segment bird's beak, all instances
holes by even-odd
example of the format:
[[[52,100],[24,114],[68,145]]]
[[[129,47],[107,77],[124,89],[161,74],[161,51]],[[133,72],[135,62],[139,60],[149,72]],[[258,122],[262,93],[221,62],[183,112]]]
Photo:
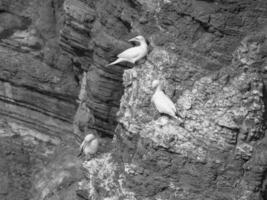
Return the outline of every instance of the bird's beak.
[[[135,38],[133,38],[127,41],[131,42],[135,41],[137,42],[139,41]]]

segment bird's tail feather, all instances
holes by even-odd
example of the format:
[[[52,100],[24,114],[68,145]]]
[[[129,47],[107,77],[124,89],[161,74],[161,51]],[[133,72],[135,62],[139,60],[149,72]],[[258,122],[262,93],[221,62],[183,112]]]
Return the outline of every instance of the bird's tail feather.
[[[118,59],[111,63],[110,63],[107,65],[105,66],[109,66],[114,65],[121,62],[126,61],[126,59],[122,58],[118,58]]]

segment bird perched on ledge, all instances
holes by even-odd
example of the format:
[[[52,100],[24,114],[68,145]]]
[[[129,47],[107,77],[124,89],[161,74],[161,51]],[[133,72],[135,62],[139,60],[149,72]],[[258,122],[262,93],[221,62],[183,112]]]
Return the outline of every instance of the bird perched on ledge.
[[[138,36],[136,36],[136,37],[129,40],[127,40],[131,42],[134,41],[139,42],[140,45],[135,47],[130,48],[124,51],[118,55],[117,54],[118,59],[111,63],[106,66],[114,65],[118,63],[126,61],[127,62],[131,62],[129,63],[135,64],[135,62],[143,58],[147,54],[148,50],[148,46],[144,37],[140,35]]]
[[[178,119],[176,115],[177,115],[177,111],[175,106],[171,99],[162,91],[160,81],[158,80],[154,80],[152,83],[152,88],[156,88],[156,90],[151,99],[151,100],[154,104],[156,108],[160,113],[169,115],[170,116],[176,119]]]
[[[96,155],[99,145],[99,138],[93,134],[91,133],[87,135],[86,136],[83,141],[81,145],[80,146],[80,152],[78,156],[79,157],[83,155],[83,153],[86,157],[86,159],[90,159],[95,153]]]

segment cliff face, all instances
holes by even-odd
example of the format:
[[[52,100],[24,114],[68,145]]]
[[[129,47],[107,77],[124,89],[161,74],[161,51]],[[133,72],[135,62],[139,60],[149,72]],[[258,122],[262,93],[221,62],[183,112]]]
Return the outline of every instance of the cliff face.
[[[266,177],[267,164],[265,127],[266,81],[266,52],[267,4],[264,0],[251,1],[225,0],[202,1],[198,0],[181,1],[161,0],[154,1],[132,0],[52,0],[41,2],[37,0],[9,1],[1,0],[0,5],[0,47],[1,67],[0,80],[1,126],[0,199],[145,199],[222,199],[257,200],[267,198]],[[80,169],[81,161],[76,158],[78,151],[78,140],[86,134],[87,128],[93,129],[106,136],[115,136],[111,145],[103,140],[99,154],[94,159],[83,163],[83,174]],[[135,35],[142,35],[149,41],[149,53],[147,57],[135,65],[127,64],[105,67],[109,62],[114,61],[118,53],[131,46],[126,41]],[[153,91],[151,84],[154,79],[162,80],[164,91],[174,102],[182,118],[178,120],[159,115],[150,101]]]
[[[47,194],[57,190],[56,185],[62,184],[62,180],[69,182],[71,186],[80,176],[80,161],[76,159],[78,145],[73,134],[72,125],[77,106],[76,100],[80,87],[75,77],[79,74],[74,71],[72,59],[60,49],[58,42],[60,28],[63,22],[63,16],[62,1],[37,1],[33,0],[19,1],[9,1],[1,0],[0,5],[0,101],[0,119],[1,129],[0,134],[1,138],[0,147],[1,151],[0,168],[0,199],[43,199]]]
[[[138,34],[144,35],[150,43],[150,52],[145,60],[127,70],[128,65],[120,64],[125,67],[123,78],[124,92],[118,113],[119,123],[116,129],[113,152],[102,155],[93,160],[84,163],[89,181],[83,181],[81,187],[90,198],[95,199],[240,199],[266,199],[266,168],[267,164],[265,130],[265,81],[266,49],[266,14],[267,4],[262,1],[139,1],[86,1],[97,13],[90,33],[95,45],[93,51],[93,62],[103,66],[111,61],[110,53],[115,56],[123,46],[119,41],[124,41]],[[173,100],[182,119],[176,120],[160,116],[150,102],[153,91],[151,85],[154,79],[162,80],[166,94]],[[116,70],[119,65],[107,68]],[[100,46],[102,51],[98,53]]]

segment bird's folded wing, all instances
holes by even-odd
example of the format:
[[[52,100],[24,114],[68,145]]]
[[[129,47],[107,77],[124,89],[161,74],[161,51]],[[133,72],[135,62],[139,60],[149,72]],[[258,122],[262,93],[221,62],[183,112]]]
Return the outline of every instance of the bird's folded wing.
[[[166,105],[169,109],[174,110],[172,111],[176,110],[175,106],[171,99],[165,94],[162,92],[160,94],[159,92],[159,97],[161,104],[162,104]]]
[[[133,47],[131,48],[126,50],[119,54],[117,57],[120,58],[132,59],[136,57],[140,54],[140,51],[138,47]]]
[[[167,96],[165,92],[161,91],[163,92],[160,94],[162,96],[162,100],[163,98],[164,100],[171,108],[174,112],[176,112],[176,108],[174,102]]]

